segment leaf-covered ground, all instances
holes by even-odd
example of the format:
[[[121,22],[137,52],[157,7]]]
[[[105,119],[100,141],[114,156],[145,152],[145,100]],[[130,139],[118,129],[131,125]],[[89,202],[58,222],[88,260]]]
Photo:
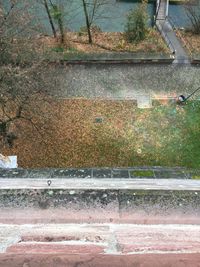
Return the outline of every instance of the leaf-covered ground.
[[[183,39],[184,44],[185,44],[191,54],[192,53],[194,55],[200,55],[200,35],[196,34],[194,34],[191,32],[187,32],[187,31],[185,32],[181,31],[180,33]]]
[[[133,52],[156,53],[162,53],[169,54],[170,52],[163,40],[160,34],[156,30],[152,29],[148,32],[145,40],[139,43],[135,43],[129,44],[126,40],[123,33],[119,32],[93,32],[93,45],[88,45],[88,38],[86,32],[70,32],[66,33],[66,46],[62,46],[51,37],[41,37],[40,42],[46,47],[53,48],[54,51],[71,53],[76,52],[88,53],[117,52]]]
[[[18,136],[14,148],[11,149],[5,148],[3,152],[7,155],[17,154],[20,167],[86,167],[104,166],[112,167],[150,165],[200,167],[200,105],[198,101],[189,103],[186,105],[180,106],[174,103],[164,105],[157,102],[152,109],[139,110],[136,106],[134,101],[92,100],[80,99],[66,99],[55,102],[41,104],[34,121],[37,129],[28,123],[24,122],[18,123]]]

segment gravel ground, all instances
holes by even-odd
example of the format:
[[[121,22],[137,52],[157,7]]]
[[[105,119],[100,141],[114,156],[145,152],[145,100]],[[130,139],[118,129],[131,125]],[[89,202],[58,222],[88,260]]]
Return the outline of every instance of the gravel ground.
[[[129,65],[125,64],[113,65],[108,65],[95,64],[91,65],[78,65],[56,66],[53,74],[55,79],[48,73],[49,80],[56,83],[52,92],[55,96],[64,97],[82,97],[93,98],[97,97],[114,98],[135,98],[136,95],[145,94],[149,94],[154,97],[157,95],[172,96],[179,94],[183,94],[187,95],[197,88],[200,84],[199,82],[200,78],[200,67],[188,65],[153,65],[147,64]],[[200,92],[194,95],[200,98]]]

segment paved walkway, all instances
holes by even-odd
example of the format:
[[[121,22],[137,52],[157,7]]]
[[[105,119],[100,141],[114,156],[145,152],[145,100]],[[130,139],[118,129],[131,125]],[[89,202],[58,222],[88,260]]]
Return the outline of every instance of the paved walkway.
[[[173,62],[173,63],[180,64],[190,64],[190,59],[188,55],[182,45],[176,34],[173,29],[168,19],[164,19],[166,20],[157,20],[156,24],[163,37],[173,53],[174,53],[175,59]]]

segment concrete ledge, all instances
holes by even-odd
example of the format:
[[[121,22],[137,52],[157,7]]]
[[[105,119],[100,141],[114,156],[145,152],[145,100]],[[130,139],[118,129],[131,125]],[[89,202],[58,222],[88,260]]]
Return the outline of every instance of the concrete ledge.
[[[84,60],[78,59],[60,60],[60,64],[64,65],[73,64],[171,64],[174,60],[175,59],[169,58],[163,59],[159,58],[157,59],[149,58],[151,59],[145,58],[136,59],[132,58],[128,58],[130,59],[87,59]]]
[[[58,177],[46,179],[42,178],[31,178],[27,179],[19,178],[8,178],[4,177],[0,182],[0,190],[4,190],[21,189],[58,189],[69,190],[73,189],[78,190],[158,190],[162,191],[166,190],[181,191],[200,191],[200,181],[196,180],[192,180],[170,179],[155,179],[121,178],[117,179],[113,178],[103,178],[99,179],[95,178],[76,178],[78,177],[70,178],[60,178]]]
[[[200,59],[195,59],[194,57],[191,61],[191,64],[195,65],[199,65],[200,63]]]
[[[188,170],[181,168],[171,168],[152,167],[150,168],[144,167],[142,168],[121,168],[111,169],[107,168],[99,169],[54,169],[32,170],[17,169],[13,170],[1,170],[0,175],[0,223],[30,223],[33,221],[39,223],[67,223],[71,222],[84,223],[94,222],[139,223],[199,223],[200,221],[200,191],[199,170]],[[31,218],[29,215],[31,211]]]
[[[154,166],[156,167],[141,167],[119,168],[81,168],[83,169],[74,168],[66,169],[68,168],[62,169],[63,168],[57,169],[50,168],[42,169],[0,169],[0,181],[3,181],[3,179],[12,178],[24,178],[28,179],[37,178],[59,178],[66,179],[71,178],[76,179],[81,178],[88,179],[93,178],[97,179],[106,178],[112,178],[116,179],[123,178],[134,178],[150,179],[154,178],[159,179],[192,179],[200,174],[200,170],[189,169],[177,167],[176,168],[162,167]],[[176,101],[173,99],[169,99],[169,101]]]
[[[0,179],[0,267],[45,267],[54,266],[59,267],[96,266],[115,267],[128,266],[159,267],[174,266],[181,267],[185,266],[198,267],[200,260],[200,181],[191,179],[199,175],[199,170],[188,170],[181,168],[166,168],[156,167],[145,168],[111,169],[107,168],[101,169],[63,169],[25,170],[21,169],[9,170],[1,170]],[[149,176],[144,179],[143,175]]]
[[[151,190],[148,185],[142,184],[136,190],[137,184],[130,188],[126,185],[115,185],[114,189],[111,183],[110,189],[103,187],[93,187],[89,185],[81,189],[80,180],[77,180],[77,184],[75,182],[67,187],[59,186],[59,188],[44,188],[30,187],[14,189],[9,188],[0,190],[0,223],[18,223],[22,224],[35,222],[36,223],[101,223],[109,222],[122,223],[182,223],[186,224],[191,223],[200,224],[200,190],[198,184],[191,188],[185,184],[185,190],[176,188],[173,190],[168,186],[155,189],[154,184]]]
[[[63,65],[74,64],[134,64],[143,63],[158,64],[162,63],[166,64],[170,64],[173,62],[174,58],[173,56],[169,54],[149,53],[123,52],[111,52],[109,53],[96,53],[90,54],[82,53],[84,54],[79,53],[75,53],[67,54],[63,56],[61,56],[55,59],[56,60],[52,59],[47,60],[48,63],[53,64],[59,64]]]

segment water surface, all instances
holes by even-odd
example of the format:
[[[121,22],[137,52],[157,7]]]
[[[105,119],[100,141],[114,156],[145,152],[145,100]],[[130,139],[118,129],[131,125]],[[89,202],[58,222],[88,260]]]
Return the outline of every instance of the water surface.
[[[104,31],[111,32],[120,31],[124,31],[124,26],[125,28],[127,14],[133,9],[135,9],[140,1],[136,0],[110,0],[107,5],[103,6],[96,16],[97,17],[93,23],[97,25]],[[81,0],[69,0],[67,5],[65,0],[59,0],[60,4],[63,5],[63,11],[65,15],[65,27],[73,31],[78,31],[81,27],[85,25],[85,20]],[[189,24],[183,5],[171,3],[169,7],[169,16],[171,16],[177,26],[181,27],[185,27]],[[41,6],[41,4],[35,3],[32,13],[38,17],[43,30],[50,32],[51,30],[49,25],[48,20],[44,7]],[[155,3],[157,2],[153,1],[148,3],[149,24],[151,24],[155,13]]]

